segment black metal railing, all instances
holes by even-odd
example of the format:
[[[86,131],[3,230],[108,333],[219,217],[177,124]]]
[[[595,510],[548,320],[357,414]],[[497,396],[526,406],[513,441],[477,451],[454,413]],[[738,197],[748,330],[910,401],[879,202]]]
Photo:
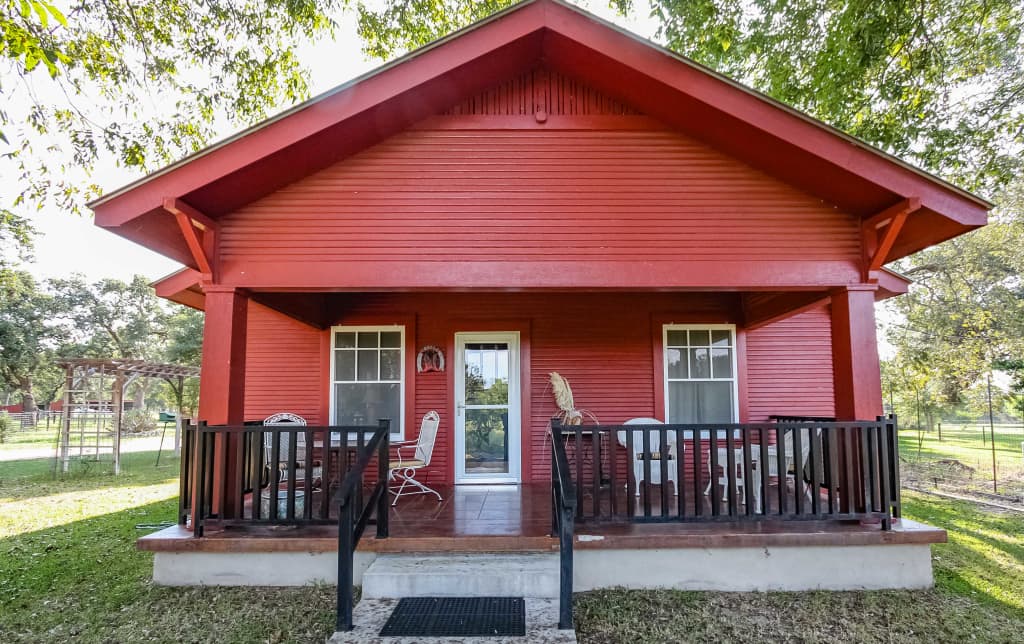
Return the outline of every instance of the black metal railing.
[[[574,629],[572,607],[573,577],[573,550],[574,526],[577,504],[576,490],[572,477],[564,443],[552,431],[552,466],[551,471],[552,493],[552,535],[557,535],[559,540],[560,558],[559,629]]]
[[[892,518],[900,517],[899,464],[896,417],[865,421],[780,420],[773,423],[729,424],[684,424],[563,426],[556,420],[552,422],[553,468],[563,453],[576,488],[576,522],[602,521],[657,522],[772,520],[879,520],[888,531]]]
[[[372,439],[380,432],[380,426],[321,426],[248,424],[233,426],[200,424],[186,426],[179,505],[179,522],[191,521],[195,537],[201,537],[207,528],[234,525],[333,524],[330,493],[339,486]]]
[[[338,509],[338,568],[337,591],[336,631],[352,631],[354,553],[365,528],[373,517],[376,521],[376,536],[380,539],[388,537],[389,528],[388,519],[389,507],[387,489],[388,477],[390,420],[381,420],[378,427],[365,447],[360,449],[354,464],[343,480],[334,497],[333,503]],[[376,480],[368,495],[364,495],[366,469],[375,455],[377,463]]]

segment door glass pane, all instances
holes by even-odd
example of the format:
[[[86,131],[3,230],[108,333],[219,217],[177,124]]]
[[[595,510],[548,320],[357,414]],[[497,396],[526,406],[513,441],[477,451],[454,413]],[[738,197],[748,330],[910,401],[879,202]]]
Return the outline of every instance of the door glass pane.
[[[702,348],[700,349],[690,349],[690,378],[711,378],[709,354],[709,349]]]
[[[378,380],[378,350],[359,350],[357,362],[357,379],[361,381],[374,381]]]
[[[397,383],[378,384],[374,383],[335,384],[336,404],[337,405],[335,423],[342,425],[375,425],[378,420],[384,418],[391,419],[392,432],[398,432],[400,425],[400,411],[401,407],[400,394],[401,386]]]
[[[467,474],[504,474],[509,472],[508,414],[506,409],[466,409],[465,414],[465,470]]]
[[[466,344],[464,358],[465,368],[465,405],[507,405],[509,400],[508,384],[509,376],[508,345],[504,343],[490,344]]]
[[[399,380],[401,373],[401,352],[396,349],[394,350],[382,350],[380,353],[380,380]]]
[[[340,381],[351,381],[355,380],[355,359],[356,355],[355,351],[347,350],[335,351],[335,380]]]
[[[669,399],[669,423],[726,423],[733,422],[733,413],[732,386],[731,382],[698,382],[674,381],[668,383]]]
[[[732,378],[732,353],[731,349],[725,348],[711,348],[711,355],[713,370],[713,378]]]

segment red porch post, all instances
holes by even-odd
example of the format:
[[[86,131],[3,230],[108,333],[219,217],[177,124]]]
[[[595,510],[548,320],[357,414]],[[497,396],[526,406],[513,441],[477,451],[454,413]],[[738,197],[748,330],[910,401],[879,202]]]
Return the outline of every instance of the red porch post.
[[[831,295],[831,323],[834,378],[835,414],[838,420],[872,420],[882,413],[882,391],[874,312],[874,298],[877,285],[865,284],[846,287],[833,291]]]
[[[205,290],[205,318],[200,380],[199,419],[212,425],[225,424],[241,424],[244,420],[244,391],[248,297],[241,289],[217,285],[206,285]],[[215,447],[215,454],[213,510],[229,515],[235,511],[236,494],[224,486],[233,479],[230,475],[238,465],[234,461],[234,450],[219,439]],[[226,449],[228,458],[224,460]],[[221,509],[221,499],[225,505]]]
[[[872,420],[882,413],[882,393],[874,311],[876,285],[864,284],[838,289],[831,294],[831,322],[834,380],[835,414],[838,420]],[[854,431],[844,435],[837,449],[844,476],[840,476],[839,481],[849,481],[850,490],[839,489],[841,511],[849,512],[864,505],[860,457],[858,449],[859,432]]]

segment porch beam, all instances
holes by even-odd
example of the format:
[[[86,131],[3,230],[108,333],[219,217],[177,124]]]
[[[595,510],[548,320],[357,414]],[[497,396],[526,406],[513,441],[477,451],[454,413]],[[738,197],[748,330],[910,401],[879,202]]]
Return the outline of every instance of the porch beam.
[[[201,274],[208,280],[213,280],[213,258],[215,246],[215,235],[219,227],[216,222],[180,199],[166,196],[163,201],[163,208],[174,216],[181,231],[187,246]],[[197,232],[197,228],[202,234],[202,240]]]

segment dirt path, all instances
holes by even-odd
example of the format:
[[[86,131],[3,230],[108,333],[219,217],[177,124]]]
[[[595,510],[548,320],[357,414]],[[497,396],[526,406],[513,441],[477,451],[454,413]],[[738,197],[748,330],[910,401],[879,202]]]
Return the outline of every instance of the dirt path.
[[[22,460],[28,460],[46,458],[51,458],[55,456],[55,450],[53,446],[11,447],[0,445],[0,462]],[[135,438],[124,438],[121,445],[121,453],[149,451],[156,451],[160,446],[160,435]],[[163,447],[165,453],[170,454],[173,449],[173,432],[168,431]],[[95,451],[86,447],[85,453],[90,454]],[[79,452],[74,448],[72,452],[76,457]],[[101,452],[109,454],[109,449]]]

